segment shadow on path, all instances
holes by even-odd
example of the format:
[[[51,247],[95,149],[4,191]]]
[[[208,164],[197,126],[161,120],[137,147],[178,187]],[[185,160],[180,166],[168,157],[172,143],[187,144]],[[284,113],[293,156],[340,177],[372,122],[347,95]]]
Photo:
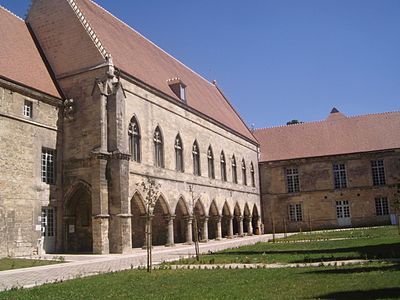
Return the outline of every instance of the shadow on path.
[[[323,295],[320,295],[316,298],[323,299],[383,299],[392,298],[396,299],[400,297],[400,288],[385,288],[381,289],[378,289],[362,291],[351,291],[335,292]]]

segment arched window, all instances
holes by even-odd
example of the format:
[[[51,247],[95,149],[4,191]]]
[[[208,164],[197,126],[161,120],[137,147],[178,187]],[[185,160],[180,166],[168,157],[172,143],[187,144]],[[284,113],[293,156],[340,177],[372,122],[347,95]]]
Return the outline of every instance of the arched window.
[[[178,134],[175,139],[175,146],[174,144],[175,151],[176,167],[176,171],[180,172],[184,172],[183,150],[183,146],[181,138],[179,134]]]
[[[216,178],[215,177],[214,166],[214,158],[212,149],[210,144],[207,152],[208,166],[208,177],[212,179]]]
[[[233,154],[232,159],[232,165],[231,163],[232,171],[232,181],[233,183],[237,183],[237,168],[235,156]]]
[[[246,166],[245,161],[243,158],[242,160],[241,166],[242,170],[242,181],[243,185],[247,185],[247,177]]]
[[[155,130],[153,139],[154,141],[154,153],[155,161],[154,159],[155,165],[156,167],[160,167],[163,168],[164,166],[164,158],[163,143],[163,139],[160,128],[157,126]]]
[[[250,172],[251,174],[251,183],[252,187],[255,187],[255,173],[253,163],[251,162]]]
[[[227,181],[226,170],[226,163],[225,156],[223,151],[221,151],[220,160],[221,176],[221,180],[223,181]]]
[[[140,141],[141,139],[139,126],[136,118],[132,117],[130,121],[129,128],[128,127],[129,141],[129,150],[131,155],[131,159],[137,162],[141,162],[141,146]]]
[[[201,175],[200,164],[200,154],[199,147],[197,141],[195,141],[192,148],[193,162],[193,174],[199,176]]]

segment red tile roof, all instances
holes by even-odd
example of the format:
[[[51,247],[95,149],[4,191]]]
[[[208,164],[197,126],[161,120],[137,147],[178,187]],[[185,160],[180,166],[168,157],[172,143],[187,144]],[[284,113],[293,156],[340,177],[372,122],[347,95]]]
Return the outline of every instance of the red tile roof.
[[[29,31],[24,21],[7,10],[0,6],[0,35],[1,39],[0,54],[0,76],[13,81],[40,91],[56,97],[61,97],[41,57]]]
[[[74,0],[91,26],[107,52],[111,54],[115,66],[130,75],[155,88],[165,94],[179,101],[178,97],[174,94],[168,84],[168,80],[179,78],[186,86],[187,104],[192,108],[219,122],[251,140],[256,142],[250,131],[233,108],[214,84],[209,82],[161,49],[140,34],[95,3],[89,0]]]
[[[326,120],[322,121],[268,128],[258,129],[253,133],[260,143],[261,155],[260,161],[272,161],[345,154],[400,148],[400,112],[394,112],[348,117],[339,112],[332,112]]]

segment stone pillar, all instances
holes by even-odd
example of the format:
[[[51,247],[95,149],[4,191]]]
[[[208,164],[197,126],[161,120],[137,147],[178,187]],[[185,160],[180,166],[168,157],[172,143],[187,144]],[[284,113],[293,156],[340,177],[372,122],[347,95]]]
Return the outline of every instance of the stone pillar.
[[[185,244],[193,244],[193,242],[192,235],[193,237],[192,228],[192,223],[193,217],[188,217],[187,219],[186,236],[186,240]]]
[[[252,219],[250,216],[248,219],[248,235],[253,235],[252,220]]]
[[[207,242],[208,240],[208,221],[209,217],[207,216],[205,216],[203,220],[203,227],[202,234],[202,238],[201,242]]]
[[[93,249],[93,253],[98,254],[105,254],[109,253],[109,222],[108,199],[108,185],[106,175],[107,158],[100,155],[93,158],[92,165],[92,185],[91,189],[92,213],[92,227]]]
[[[217,216],[216,219],[217,223],[216,226],[217,224],[216,240],[221,240],[222,238],[222,223],[221,225],[222,218],[221,216]]]
[[[165,246],[169,247],[170,246],[174,246],[174,229],[173,222],[174,224],[175,215],[169,215],[171,216],[167,216],[168,228],[167,242]]]
[[[236,217],[238,218],[239,226],[239,236],[243,236],[243,217],[241,216]]]
[[[262,219],[258,216],[255,218],[257,218],[256,222],[257,226],[256,224],[257,227],[255,227],[259,230],[256,231],[256,234],[261,235],[262,233],[261,227],[261,223],[260,219]]]
[[[233,218],[234,217],[230,216],[228,218],[228,238],[233,238]]]
[[[125,95],[121,83],[117,81],[113,74],[114,69],[111,61],[109,61],[109,68],[105,85],[104,91],[107,95],[107,149],[110,154],[110,158],[108,164],[109,197],[110,223],[110,232],[109,236],[110,242],[110,251],[114,253],[126,253],[131,251],[132,244],[131,237],[131,219],[129,201],[129,162],[130,158],[127,135],[125,125]],[[112,88],[109,93],[107,87]]]

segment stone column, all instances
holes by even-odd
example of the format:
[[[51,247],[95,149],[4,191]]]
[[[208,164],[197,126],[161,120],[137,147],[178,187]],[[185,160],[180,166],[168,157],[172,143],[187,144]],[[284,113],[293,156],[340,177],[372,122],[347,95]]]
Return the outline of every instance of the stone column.
[[[165,246],[169,247],[170,246],[174,246],[174,229],[173,222],[174,224],[175,215],[169,215],[171,216],[167,216],[168,228],[167,242]]]
[[[92,161],[92,185],[91,189],[92,213],[92,227],[93,249],[93,254],[107,254],[110,252],[109,245],[109,217],[108,202],[108,185],[106,175],[107,157],[100,155],[94,157]]]
[[[228,238],[233,238],[233,218],[234,217],[230,216],[228,218]]]
[[[192,229],[192,225],[193,217],[188,217],[187,219],[186,236],[186,240],[185,244],[193,244],[193,242],[192,235],[193,237]]]
[[[262,234],[261,227],[261,220],[259,219],[261,219],[258,215],[256,223],[258,225],[256,225],[258,229],[258,231],[256,233],[258,232],[258,235],[261,235]]]
[[[236,217],[238,218],[239,226],[239,236],[243,236],[243,217],[241,216]]]
[[[209,217],[207,216],[205,216],[203,222],[202,238],[201,242],[207,242],[208,240],[208,221]]]
[[[222,238],[222,227],[221,220],[222,220],[221,216],[217,216],[216,219],[217,223],[216,226],[217,224],[216,240],[221,240]]]
[[[253,235],[252,220],[252,219],[250,216],[248,219],[248,235]]]

